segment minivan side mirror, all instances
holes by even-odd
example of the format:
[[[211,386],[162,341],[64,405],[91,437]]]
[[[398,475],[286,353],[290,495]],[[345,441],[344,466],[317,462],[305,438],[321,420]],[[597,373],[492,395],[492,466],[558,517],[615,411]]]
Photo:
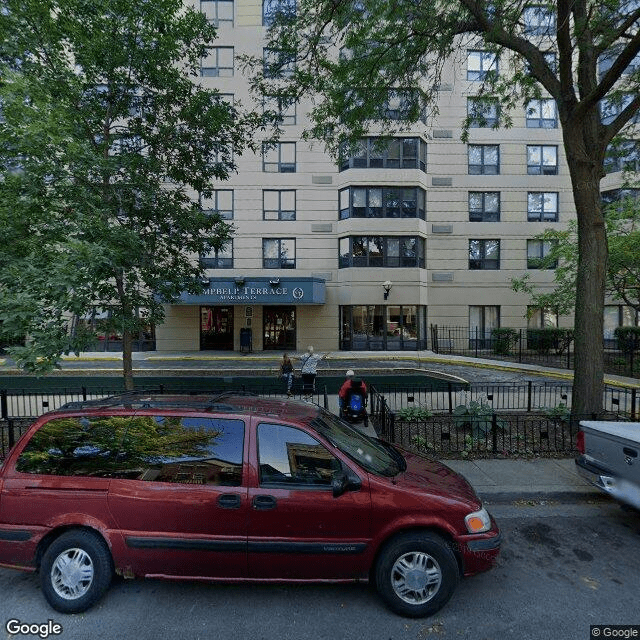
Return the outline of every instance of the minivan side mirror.
[[[362,485],[360,478],[350,471],[340,471],[335,473],[332,480],[332,485],[333,495],[336,499],[347,491],[356,491],[360,489]]]

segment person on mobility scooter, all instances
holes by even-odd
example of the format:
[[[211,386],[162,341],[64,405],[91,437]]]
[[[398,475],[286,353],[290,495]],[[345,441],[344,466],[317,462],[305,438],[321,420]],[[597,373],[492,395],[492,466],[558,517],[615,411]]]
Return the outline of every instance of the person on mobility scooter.
[[[367,403],[367,387],[363,380],[355,378],[355,374],[353,370],[346,371],[346,379],[339,391],[339,413],[340,417],[350,422],[357,422],[364,421],[365,428],[368,425],[368,416],[366,407]]]

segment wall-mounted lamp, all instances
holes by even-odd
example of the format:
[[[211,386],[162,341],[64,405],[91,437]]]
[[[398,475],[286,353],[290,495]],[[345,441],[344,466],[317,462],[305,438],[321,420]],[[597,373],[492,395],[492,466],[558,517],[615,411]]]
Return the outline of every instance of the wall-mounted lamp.
[[[270,283],[271,287],[278,287],[276,286],[280,285],[280,278],[276,277],[269,280],[269,285]]]
[[[389,293],[393,285],[393,283],[392,282],[387,280],[382,284],[384,291],[384,300],[388,300]]]
[[[246,278],[243,276],[238,276],[234,278],[235,285],[239,288],[244,286],[245,284]]]

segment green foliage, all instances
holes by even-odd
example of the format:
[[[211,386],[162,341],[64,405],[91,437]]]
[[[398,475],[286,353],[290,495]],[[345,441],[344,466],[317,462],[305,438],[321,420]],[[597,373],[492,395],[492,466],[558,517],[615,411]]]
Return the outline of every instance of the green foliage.
[[[87,337],[69,331],[69,317],[86,317],[94,306],[111,310],[113,321],[122,333],[126,361],[132,349],[128,339],[146,325],[163,321],[163,303],[174,301],[183,291],[200,292],[202,271],[195,257],[221,247],[231,238],[232,228],[217,215],[209,215],[199,204],[198,196],[211,197],[215,180],[225,180],[235,169],[235,158],[248,148],[259,150],[258,132],[266,128],[269,117],[243,111],[193,80],[199,75],[200,60],[214,41],[215,31],[204,15],[178,0],[128,2],[117,0],[5,0],[0,25],[3,47],[0,56],[0,99],[3,109],[0,132],[0,322],[4,336],[29,340],[11,352],[28,371],[54,367],[61,354],[84,348]]]
[[[491,432],[494,421],[497,429],[503,430],[507,427],[505,421],[495,415],[493,408],[489,405],[481,400],[472,400],[467,403],[456,406],[453,413],[454,419],[454,423],[458,429],[471,429],[471,434],[473,438],[478,438],[483,437]]]
[[[615,329],[614,334],[617,341],[618,349],[626,354],[629,354],[640,349],[640,327],[627,326],[625,327],[619,327]]]
[[[433,412],[429,409],[425,407],[410,407],[402,409],[396,413],[398,420],[405,421],[418,421],[427,419],[433,417]]]
[[[495,328],[491,330],[493,349],[496,354],[503,355],[509,355],[517,343],[519,335],[517,330],[510,328]]]
[[[553,349],[557,355],[564,353],[569,347],[573,340],[574,330],[565,328],[546,327],[537,329],[527,329],[527,347],[534,350],[540,354],[547,354]]]
[[[555,407],[542,409],[543,413],[550,418],[559,422],[568,422],[570,418],[571,412],[570,408],[564,403],[560,403]]]

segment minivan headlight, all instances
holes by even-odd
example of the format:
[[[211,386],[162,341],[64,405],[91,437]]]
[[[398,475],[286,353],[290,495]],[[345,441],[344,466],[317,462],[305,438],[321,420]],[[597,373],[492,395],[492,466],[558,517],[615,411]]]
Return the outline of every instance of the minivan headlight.
[[[482,533],[491,529],[491,520],[489,514],[484,507],[480,510],[469,514],[465,517],[465,524],[469,533]]]

